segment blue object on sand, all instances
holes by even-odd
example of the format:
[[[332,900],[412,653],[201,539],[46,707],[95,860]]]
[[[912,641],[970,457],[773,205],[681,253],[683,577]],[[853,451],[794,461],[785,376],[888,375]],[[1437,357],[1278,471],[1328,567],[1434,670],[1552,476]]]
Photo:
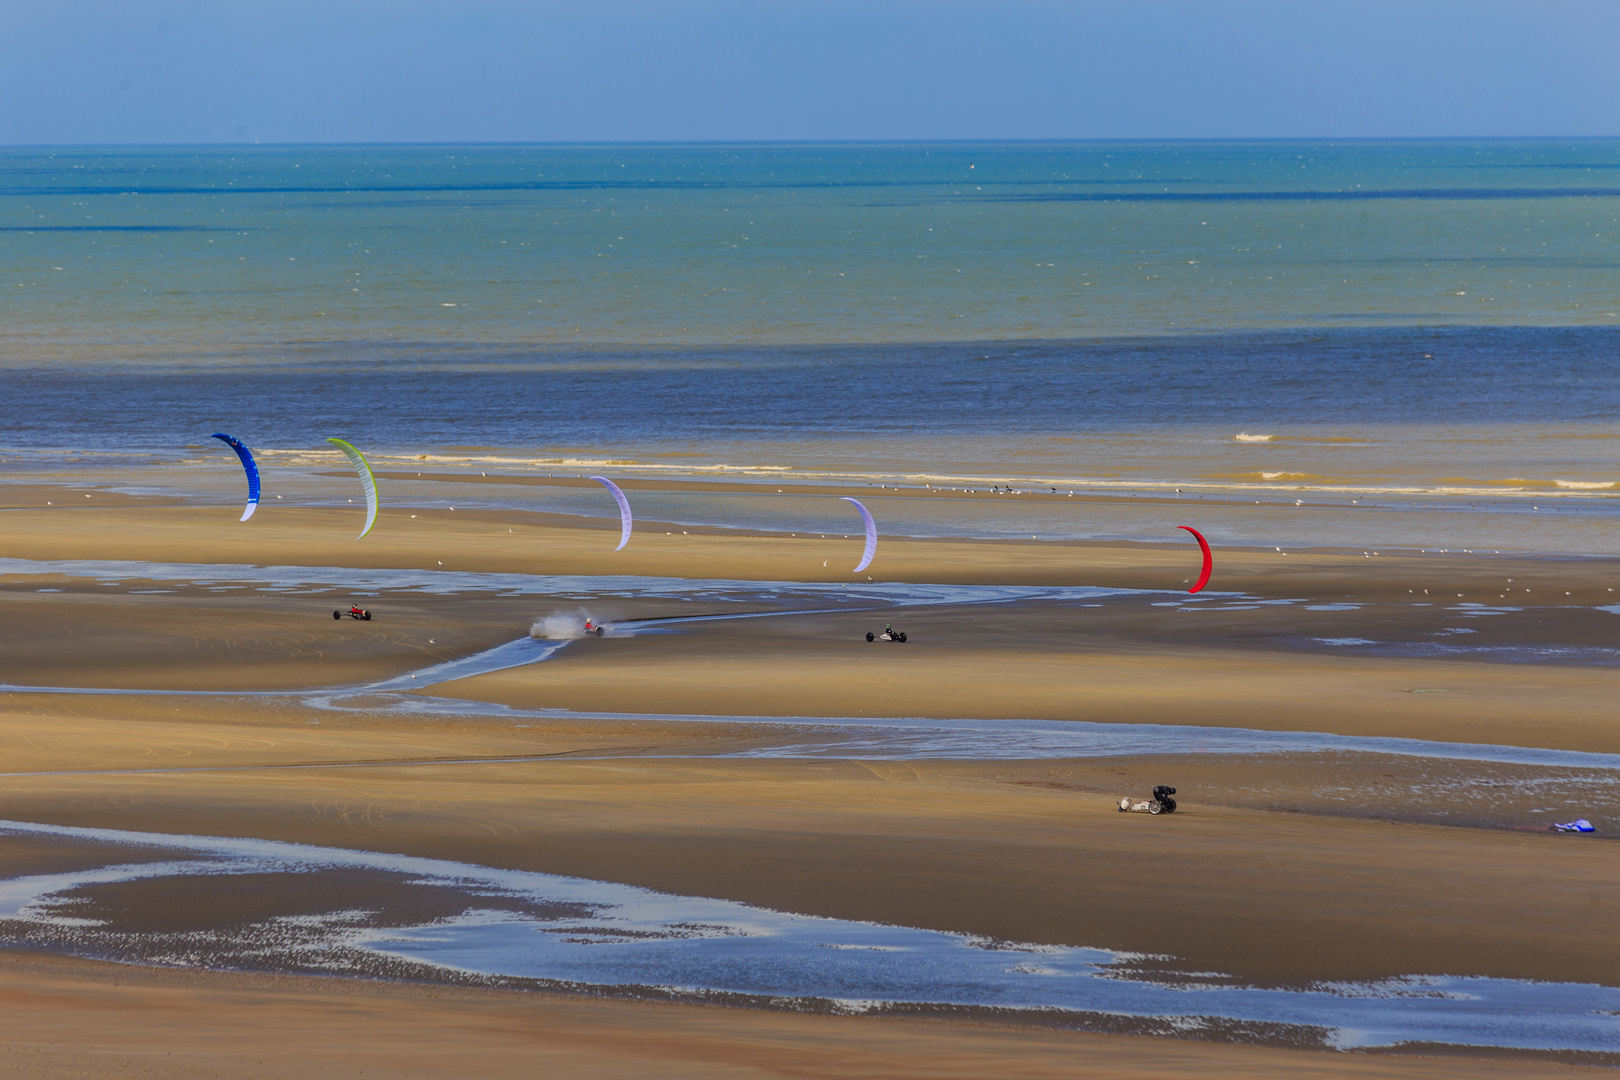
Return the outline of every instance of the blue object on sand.
[[[1557,831],[1586,833],[1595,832],[1594,826],[1585,818],[1566,823],[1557,823],[1552,827]]]

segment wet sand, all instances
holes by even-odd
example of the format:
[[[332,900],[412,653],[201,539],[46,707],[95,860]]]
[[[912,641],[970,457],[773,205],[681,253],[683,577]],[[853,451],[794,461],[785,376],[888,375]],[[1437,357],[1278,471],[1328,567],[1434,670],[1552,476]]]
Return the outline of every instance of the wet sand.
[[[20,752],[0,794],[0,818],[151,831],[247,836],[420,855],[621,882],[793,911],[1041,942],[1174,954],[1199,967],[1265,980],[1370,979],[1422,971],[1601,983],[1620,963],[1611,927],[1620,910],[1610,885],[1620,874],[1620,846],[1590,838],[1400,823],[1407,794],[1383,780],[1354,816],[1303,797],[1332,765],[1283,757],[1234,769],[1225,760],[1110,759],[1094,762],[927,762],[669,760],[647,754],[749,746],[763,737],[745,727],[689,735],[677,726],[577,721],[518,729],[462,719],[434,725],[414,720],[408,739],[381,720],[261,721],[251,726],[200,718],[165,723],[119,752],[93,732],[109,722],[11,716],[12,747],[57,739],[49,764],[63,765],[62,743],[100,746],[100,753],[78,755],[80,767],[151,768],[150,745],[169,747],[189,771],[25,775],[29,754]],[[1172,819],[1118,814],[1112,802],[1161,782],[1181,787],[1182,808]],[[1266,808],[1254,806],[1256,776],[1275,785]],[[539,759],[433,762],[459,753]],[[1422,777],[1442,791],[1448,770],[1425,762]],[[299,761],[334,763],[318,770],[285,767]],[[117,715],[114,702],[96,702],[98,712]],[[389,767],[389,753],[416,763]]]
[[[387,621],[333,620],[332,611],[350,609],[350,594],[337,590],[294,598],[259,595],[232,600],[153,581],[145,586],[161,595],[98,587],[82,580],[58,581],[59,593],[18,593],[0,588],[0,682],[28,685],[203,690],[269,690],[368,683],[502,643],[516,636],[499,604],[472,598],[426,605],[398,597],[389,604]]]
[[[366,1075],[442,1077],[902,1077],[1142,1077],[1178,1080],[1185,1077],[1436,1078],[1453,1076],[1551,1078],[1605,1075],[1599,1070],[1530,1061],[1320,1053],[918,1020],[811,1016],[551,995],[295,977],[142,969],[16,952],[0,953],[0,1047],[6,1075],[27,1078],[127,1075],[322,1078]]]
[[[1503,641],[1589,641],[1604,631],[1611,562],[1224,554],[1214,587],[1362,608],[1314,613],[1305,605],[1191,613],[1135,596],[1080,611],[1054,603],[707,622],[670,633],[577,642],[548,662],[433,689],[464,698],[587,713],[553,720],[321,711],[298,699],[6,693],[0,700],[0,818],[75,825],[267,838],[422,855],[596,878],[804,912],[1002,937],[1174,954],[1196,967],[1265,980],[1360,979],[1417,972],[1613,982],[1620,847],[1606,840],[1507,830],[1536,800],[1483,767],[1293,756],[958,762],[673,759],[656,755],[747,751],[782,737],[757,725],[590,719],[589,712],[1052,718],[1314,730],[1619,752],[1612,669],[1590,665],[1342,657],[1308,640],[1331,633],[1417,639],[1430,632],[1431,610],[1403,607],[1406,588],[1482,589],[1510,576],[1557,600],[1504,616]],[[313,1075],[406,1054],[413,1028],[467,1023],[501,1033],[472,1050],[596,1074],[670,1073],[668,1054],[693,1054],[701,1072],[973,1075],[987,1054],[1024,1076],[1096,1066],[1097,1074],[1423,1075],[1415,1062],[852,1018],[824,1018],[368,985],[292,990],[248,976],[158,973],[7,954],[5,1042],[52,1029],[20,1019],[48,1009],[82,1035],[39,1049],[44,1076],[80,1068],[90,1030],[115,1054],[186,1045],[202,1075],[249,1067],[225,1020],[197,1019],[213,999],[223,1016],[265,1000],[263,1075]],[[332,622],[333,591],[297,596],[181,589],[161,595],[64,578],[50,594],[0,580],[5,682],[205,690],[323,686],[378,678],[514,638],[555,605],[536,597],[378,596],[373,623]],[[532,516],[448,512],[376,546],[345,539],[352,515],[310,511],[220,543],[216,511],[144,506],[104,513],[109,527],[77,531],[31,511],[9,512],[0,557],[436,567],[438,548],[454,548],[456,569],[819,580],[826,542],[709,535],[648,537],[643,562],[615,561],[598,549],[605,530],[536,524]],[[878,569],[895,578],[1138,586],[1185,562],[1185,553],[1138,546],[886,542]],[[1162,781],[1181,787],[1182,811],[1169,818],[1117,814],[1112,800]],[[1467,780],[1469,811],[1441,825],[1412,795]],[[857,635],[875,620],[908,628],[907,646],[868,645]],[[42,856],[2,838],[0,870],[10,877]],[[333,995],[351,1003],[353,1024],[318,1018]],[[297,1062],[276,1030],[312,1032]],[[569,1040],[532,1019],[572,1016]],[[619,615],[668,614],[670,601],[646,602]]]
[[[534,512],[383,506],[371,536],[355,541],[364,513],[352,509],[267,506],[249,523],[236,522],[240,507],[175,506],[171,501],[97,492],[91,501],[72,489],[50,489],[70,506],[37,506],[39,491],[12,501],[0,487],[6,526],[0,557],[35,559],[120,559],[183,562],[410,568],[541,574],[624,574],[710,579],[847,582],[865,580],[987,584],[1082,585],[1178,591],[1189,586],[1200,568],[1197,546],[1170,527],[1164,544],[881,538],[878,560],[858,578],[849,571],[861,555],[859,537],[767,534],[640,520],[630,546],[614,552],[619,522]],[[1317,551],[1221,548],[1209,589],[1247,592],[1259,598],[1308,597],[1320,602],[1422,600],[1425,588],[1437,602],[1516,600],[1537,606],[1620,604],[1620,558],[1556,558],[1449,553]],[[831,498],[847,490],[828,486],[816,491]]]
[[[688,636],[583,643],[546,664],[487,674],[438,686],[433,693],[529,708],[549,707],[623,712],[798,716],[1027,718],[1300,730],[1620,753],[1620,730],[1611,709],[1620,681],[1613,669],[1359,659],[1197,648],[1107,646],[1069,651],[1038,641],[1023,649],[980,649],[931,641],[924,628],[941,614],[904,619],[912,639],[905,645],[867,644],[857,636],[867,627],[881,629],[881,618],[840,616],[845,632],[835,640],[790,641],[785,626],[694,627]],[[1006,618],[1039,629],[1042,621],[1009,610]],[[956,637],[980,632],[975,624]]]

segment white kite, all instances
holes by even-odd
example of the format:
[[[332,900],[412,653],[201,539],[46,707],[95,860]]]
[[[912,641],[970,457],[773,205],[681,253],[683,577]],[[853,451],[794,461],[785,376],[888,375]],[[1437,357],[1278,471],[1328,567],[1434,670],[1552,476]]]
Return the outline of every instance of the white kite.
[[[627,499],[623,491],[613,482],[605,477],[594,476],[589,478],[603,485],[613,496],[617,502],[621,515],[621,539],[615,551],[623,549],[629,541],[631,535],[633,522],[631,510]]]
[[[326,441],[337,446],[344,454],[356,470],[365,493],[367,510],[364,527],[357,539],[363,539],[373,528],[378,510],[378,496],[375,476],[363,454],[352,444],[340,438],[330,437]]]
[[[866,569],[874,559],[877,545],[877,531],[874,519],[866,507],[859,501],[850,497],[840,497],[845,501],[852,503],[858,510],[863,520],[865,528],[865,546],[861,560],[852,572],[858,573]]]

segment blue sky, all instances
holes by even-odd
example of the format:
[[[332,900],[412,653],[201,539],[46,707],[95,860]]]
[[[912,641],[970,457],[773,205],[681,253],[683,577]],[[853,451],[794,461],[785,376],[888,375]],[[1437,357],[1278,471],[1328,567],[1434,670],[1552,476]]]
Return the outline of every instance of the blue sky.
[[[1613,0],[1404,0],[1121,0],[1113,3],[967,0],[555,2],[376,0],[237,2],[227,0],[0,0],[0,144],[284,142],[1356,137],[1620,135],[1620,3]]]

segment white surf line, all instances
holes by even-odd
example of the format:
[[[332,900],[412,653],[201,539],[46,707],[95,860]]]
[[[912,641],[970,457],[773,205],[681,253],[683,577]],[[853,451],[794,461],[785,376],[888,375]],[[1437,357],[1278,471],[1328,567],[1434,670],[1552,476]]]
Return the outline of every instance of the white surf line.
[[[1601,985],[1416,974],[1368,983],[1318,983],[1293,989],[1251,986],[1216,973],[1150,972],[1171,959],[1080,946],[996,941],[965,934],[805,915],[594,880],[410,856],[253,839],[162,834],[0,820],[0,834],[43,836],[197,857],[170,861],[118,863],[115,852],[98,868],[0,880],[0,925],[35,947],[114,953],[137,937],[150,944],[136,959],[187,966],[265,966],[265,952],[317,971],[320,953],[344,949],[418,964],[451,977],[473,975],[557,989],[595,988],[782,1007],[818,1001],[844,1013],[929,1005],[1019,1013],[1084,1027],[1088,1016],[1172,1021],[1165,1030],[1191,1036],[1244,1024],[1345,1050],[1419,1043],[1551,1051],[1620,1052],[1620,989]],[[464,897],[459,913],[416,925],[372,927],[359,912],[339,910],[299,917],[299,943],[252,938],[254,927],[144,935],[117,929],[102,943],[98,923],[78,917],[72,893],[93,883],[104,893],[130,881],[253,873],[286,875],[290,892],[320,872],[348,870],[397,875],[397,895],[408,905],[413,889],[429,887]]]
[[[1027,475],[857,471],[778,465],[719,463],[704,465],[580,458],[520,458],[503,455],[476,456],[372,454],[379,468],[415,473],[425,483],[479,484],[484,479],[528,479],[522,487],[558,487],[553,481],[584,479],[584,472],[608,470],[634,473],[653,480],[691,481],[698,489],[650,489],[660,494],[735,495],[739,497],[776,494],[770,485],[793,484],[819,489],[867,489],[895,484],[898,493],[949,495],[954,487],[981,489],[995,487],[1027,488],[1030,495],[1075,493],[1121,497],[1134,493],[1159,498],[1183,489],[1197,493],[1247,496],[1253,493],[1306,491],[1364,496],[1501,498],[1516,499],[1609,493],[1613,481],[1588,482],[1520,477],[1480,480],[1460,486],[1435,480],[1369,482],[1347,480],[1340,482],[1307,474],[1249,472],[1258,479],[1212,479],[1197,476],[1116,478],[1096,476]],[[332,462],[297,449],[255,451],[262,457],[278,459],[283,467],[315,470],[332,468]],[[732,492],[702,487],[726,480],[743,483],[749,490]],[[1275,436],[1230,437],[1240,442],[1272,442]],[[1284,438],[1287,443],[1317,444],[1313,437]],[[468,475],[473,470],[496,470],[494,477]],[[538,478],[537,472],[581,474]],[[821,493],[797,492],[785,497],[816,497]],[[467,475],[444,469],[468,469]]]

